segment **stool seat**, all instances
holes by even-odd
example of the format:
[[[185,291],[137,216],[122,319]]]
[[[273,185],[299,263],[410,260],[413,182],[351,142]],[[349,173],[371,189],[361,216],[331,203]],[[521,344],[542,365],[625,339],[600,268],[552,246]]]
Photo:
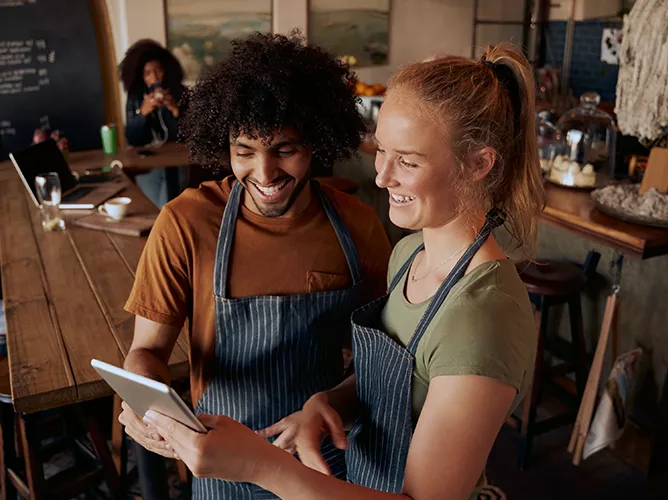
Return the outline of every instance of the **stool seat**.
[[[569,262],[553,260],[538,260],[540,261],[530,262],[525,261],[516,263],[516,268],[527,290],[531,294],[545,296],[550,296],[569,295],[577,293],[583,288],[585,281],[585,277],[580,266]]]

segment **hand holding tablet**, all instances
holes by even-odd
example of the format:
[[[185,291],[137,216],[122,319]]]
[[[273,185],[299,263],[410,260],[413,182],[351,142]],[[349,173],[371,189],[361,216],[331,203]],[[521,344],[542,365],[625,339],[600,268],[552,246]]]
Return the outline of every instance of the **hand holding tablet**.
[[[206,433],[207,430],[173,389],[165,384],[150,379],[98,360],[93,359],[90,364],[111,387],[130,407],[141,419],[149,409],[163,414],[198,432]]]

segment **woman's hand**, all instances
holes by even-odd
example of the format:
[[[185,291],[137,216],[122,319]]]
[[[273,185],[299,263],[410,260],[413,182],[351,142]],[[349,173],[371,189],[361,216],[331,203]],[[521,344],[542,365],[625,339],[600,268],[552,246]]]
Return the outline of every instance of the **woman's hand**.
[[[323,440],[327,435],[331,436],[334,445],[338,448],[344,450],[349,446],[341,418],[337,412],[329,405],[327,393],[322,392],[314,395],[305,403],[300,418],[300,423],[295,441],[297,453],[302,463],[313,469],[326,474],[332,474],[321,453],[321,445]]]
[[[209,431],[205,434],[196,432],[165,415],[152,411],[147,411],[144,421],[155,427],[160,435],[171,445],[175,452],[174,457],[184,461],[195,477],[212,477],[230,481],[255,482],[277,473],[280,468],[276,466],[285,458],[293,460],[290,456],[272,445],[247,427],[226,416],[200,415],[198,418]]]
[[[159,107],[160,103],[155,97],[154,92],[145,96],[140,108],[140,112],[143,116],[147,116],[157,108]]]
[[[281,434],[272,444],[291,454],[295,454],[296,451],[295,438],[298,432],[302,415],[302,411],[297,411],[268,427],[257,432],[258,435],[266,439]]]
[[[122,403],[123,410],[118,418],[119,422],[125,426],[126,433],[136,442],[148,450],[165,457],[170,458],[174,458],[174,451],[170,444],[163,439],[158,433],[156,428],[143,422],[125,402]]]
[[[162,89],[163,98],[162,99],[161,104],[167,108],[174,117],[174,118],[178,118],[179,114],[179,109],[178,104],[174,98],[171,94],[168,89]]]

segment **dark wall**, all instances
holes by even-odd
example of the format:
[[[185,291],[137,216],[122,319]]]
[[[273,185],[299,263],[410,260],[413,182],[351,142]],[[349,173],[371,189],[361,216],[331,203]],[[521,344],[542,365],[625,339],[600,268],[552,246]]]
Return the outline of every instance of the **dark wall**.
[[[95,149],[101,147],[99,128],[105,121],[105,106],[97,42],[89,0],[15,0],[11,2],[0,2],[0,137],[5,153],[26,147],[30,144],[34,130],[44,123],[62,131],[69,140],[71,150]]]
[[[589,91],[595,91],[600,94],[602,101],[615,102],[616,86],[619,68],[617,65],[611,65],[601,62],[600,57],[601,40],[604,28],[621,28],[621,21],[583,21],[575,23],[571,73],[570,83],[575,97],[579,98],[582,93]],[[547,31],[547,45],[546,64],[552,66],[561,66],[563,59],[567,21],[549,21]]]

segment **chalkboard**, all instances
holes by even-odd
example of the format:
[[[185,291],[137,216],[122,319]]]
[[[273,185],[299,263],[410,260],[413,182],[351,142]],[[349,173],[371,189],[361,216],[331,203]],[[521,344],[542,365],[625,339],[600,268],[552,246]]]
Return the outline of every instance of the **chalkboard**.
[[[70,151],[101,148],[100,128],[105,122],[105,103],[96,35],[89,0],[0,0],[0,156],[27,147],[31,143],[34,130],[42,125],[59,130],[69,139]]]

